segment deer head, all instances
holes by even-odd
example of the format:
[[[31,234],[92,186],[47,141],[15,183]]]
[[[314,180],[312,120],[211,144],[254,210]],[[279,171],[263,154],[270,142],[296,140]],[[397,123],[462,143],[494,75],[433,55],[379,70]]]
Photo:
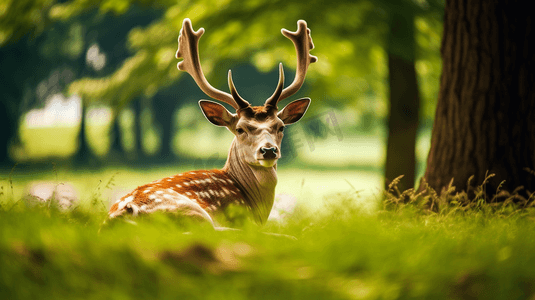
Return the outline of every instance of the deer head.
[[[177,64],[178,69],[189,73],[203,92],[212,98],[231,105],[236,111],[235,113],[229,112],[223,105],[207,100],[201,100],[199,104],[204,115],[211,123],[217,126],[224,126],[235,135],[236,151],[235,155],[252,167],[274,167],[281,156],[281,143],[285,126],[297,122],[305,113],[310,103],[310,98],[296,100],[290,103],[280,111],[277,106],[280,101],[296,93],[303,84],[309,64],[317,61],[316,57],[308,53],[314,47],[306,21],[298,20],[298,28],[296,32],[291,32],[283,28],[281,33],[293,42],[297,52],[297,66],[295,78],[291,85],[284,89],[284,73],[282,64],[279,65],[279,80],[276,90],[265,102],[263,106],[251,106],[249,102],[241,97],[237,91],[232,80],[232,72],[228,71],[228,82],[231,94],[216,89],[208,83],[202,71],[198,49],[199,38],[204,34],[204,29],[193,30],[191,21],[186,18],[183,22],[178,41],[177,58],[184,58]]]

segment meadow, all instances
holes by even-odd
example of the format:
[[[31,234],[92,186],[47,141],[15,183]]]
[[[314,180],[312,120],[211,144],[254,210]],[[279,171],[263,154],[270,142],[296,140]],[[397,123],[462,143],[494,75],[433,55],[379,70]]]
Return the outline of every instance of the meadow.
[[[283,162],[278,169],[279,179],[274,214],[263,227],[254,224],[231,211],[227,214],[239,231],[216,232],[209,228],[164,215],[154,215],[129,222],[105,222],[109,205],[136,186],[196,167],[193,160],[179,161],[171,165],[139,168],[108,162],[105,168],[77,168],[62,164],[46,163],[36,170],[30,162],[24,162],[0,175],[0,299],[154,299],[158,298],[197,299],[527,299],[535,296],[535,229],[533,209],[509,202],[499,205],[477,201],[467,206],[462,197],[453,195],[438,197],[434,194],[398,193],[393,185],[386,193],[383,189],[382,164],[384,157],[384,134],[352,136],[350,130],[343,130],[343,141],[332,134],[323,139],[311,140],[297,127],[288,133],[288,139],[301,142],[296,160]],[[71,209],[63,210],[52,204],[28,205],[25,200],[30,188],[42,183],[57,187],[72,186],[78,200]],[[49,140],[73,141],[77,128],[63,131],[47,128],[29,130],[22,128],[22,139],[28,142],[23,154],[36,157],[49,155],[58,148],[43,142],[43,135]],[[429,131],[421,133],[418,145],[419,173],[422,173],[428,147]],[[93,126],[89,141],[93,148],[106,149],[110,146],[97,137],[106,133],[108,128]],[[214,148],[201,142],[193,151],[207,164]],[[61,148],[72,153],[77,145],[69,144]],[[219,143],[226,143],[225,136],[215,136]],[[223,158],[227,149],[222,149],[218,157]],[[486,195],[478,193],[481,201]],[[182,135],[192,134],[183,130]]]
[[[238,217],[233,220],[242,230],[236,231],[216,232],[208,228],[164,215],[136,219],[135,224],[122,221],[104,224],[110,193],[119,185],[134,185],[150,177],[157,177],[170,170],[144,172],[113,171],[69,173],[58,169],[43,177],[61,183],[65,178],[80,186],[89,186],[80,192],[80,202],[68,211],[49,204],[27,207],[20,198],[18,190],[24,181],[36,178],[35,174],[22,175],[16,172],[3,180],[0,211],[0,295],[1,299],[242,299],[528,299],[535,294],[535,227],[533,210],[510,203],[501,205],[483,204],[481,200],[468,208],[456,202],[453,194],[449,199],[409,195],[415,203],[405,204],[401,200],[408,195],[398,195],[393,186],[387,194],[362,195],[352,183],[352,178],[341,172],[341,177],[334,177],[334,172],[322,176],[323,180],[340,181],[339,190],[322,194],[307,186],[317,186],[318,182],[304,180],[304,184],[292,182],[277,193],[293,192],[296,207],[261,227]],[[282,169],[281,177],[323,172]],[[441,204],[437,209],[429,210],[424,203],[431,200]]]

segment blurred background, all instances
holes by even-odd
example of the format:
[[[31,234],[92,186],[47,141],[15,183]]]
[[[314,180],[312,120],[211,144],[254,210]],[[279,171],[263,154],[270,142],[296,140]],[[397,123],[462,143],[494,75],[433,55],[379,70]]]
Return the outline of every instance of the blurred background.
[[[184,18],[191,18],[195,31],[202,26],[206,31],[199,44],[203,70],[211,84],[227,92],[227,70],[232,69],[235,84],[241,95],[255,105],[261,105],[274,90],[278,79],[277,64],[283,62],[288,85],[293,79],[296,62],[294,45],[279,32],[282,27],[295,32],[299,18],[307,21],[315,46],[311,53],[320,59],[310,66],[304,86],[291,100],[309,96],[313,103],[303,120],[289,127],[284,139],[277,194],[303,199],[323,199],[331,194],[349,190],[370,198],[380,198],[384,185],[398,175],[405,174],[404,188],[411,187],[424,172],[441,72],[440,49],[444,3],[439,0],[271,1],[219,1],[77,0],[67,1],[45,0],[0,0],[0,175],[3,195],[18,196],[47,180],[72,185],[77,198],[88,198],[106,188],[112,201],[138,185],[185,170],[223,167],[233,135],[223,128],[215,127],[204,119],[197,102],[206,98],[188,74],[176,69],[177,38]]]

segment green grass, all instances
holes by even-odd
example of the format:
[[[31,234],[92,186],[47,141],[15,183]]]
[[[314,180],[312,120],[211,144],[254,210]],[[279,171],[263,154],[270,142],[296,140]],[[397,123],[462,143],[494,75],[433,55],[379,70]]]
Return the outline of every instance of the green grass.
[[[126,167],[105,168],[96,170],[86,170],[74,171],[61,167],[56,167],[51,164],[49,168],[38,171],[33,170],[30,165],[17,165],[11,172],[0,173],[0,187],[5,195],[17,199],[23,197],[29,185],[36,182],[55,182],[56,184],[67,183],[75,187],[81,198],[87,198],[93,195],[100,197],[106,202],[120,195],[116,191],[128,192],[138,186],[169,176],[193,169],[193,165],[185,166],[180,166],[177,162],[176,166],[158,167],[133,170]],[[382,178],[380,174],[374,170],[350,169],[346,170],[302,167],[300,164],[288,167],[281,166],[278,171],[278,181],[276,193],[293,195],[302,204],[314,208],[322,207],[323,199],[340,192],[358,191],[362,201],[372,204],[376,203],[376,197],[381,194]],[[107,184],[112,186],[109,188],[105,188]]]
[[[424,196],[407,193],[413,204],[401,204],[402,196],[388,195],[385,209],[370,210],[353,190],[324,197],[305,193],[299,201],[300,205],[290,217],[280,222],[272,221],[262,227],[246,223],[241,231],[215,232],[205,227],[189,224],[161,215],[137,219],[137,224],[118,222],[102,226],[107,213],[100,201],[106,201],[96,192],[82,195],[83,203],[71,211],[62,212],[51,206],[28,208],[5,193],[9,189],[4,186],[0,212],[0,299],[319,299],[527,299],[535,295],[535,215],[531,208],[519,209],[513,204],[497,206],[487,205],[461,206],[430,195]],[[297,240],[265,234],[265,231],[295,236]],[[428,211],[421,203],[439,203],[438,209]],[[304,204],[310,201],[321,203],[313,207]],[[108,179],[103,178],[102,189],[106,189]]]

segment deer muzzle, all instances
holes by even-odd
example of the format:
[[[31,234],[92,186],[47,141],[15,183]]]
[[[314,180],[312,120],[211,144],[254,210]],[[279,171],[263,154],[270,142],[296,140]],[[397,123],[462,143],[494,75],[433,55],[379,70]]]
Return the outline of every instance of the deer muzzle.
[[[268,147],[262,147],[261,146],[260,151],[264,159],[276,159],[278,155],[278,150],[276,147],[272,147],[266,148]]]
[[[260,147],[259,152],[258,150],[257,160],[260,165],[264,167],[272,167],[276,162],[279,157],[280,159],[280,152],[278,148],[274,146],[269,145],[267,146]]]

